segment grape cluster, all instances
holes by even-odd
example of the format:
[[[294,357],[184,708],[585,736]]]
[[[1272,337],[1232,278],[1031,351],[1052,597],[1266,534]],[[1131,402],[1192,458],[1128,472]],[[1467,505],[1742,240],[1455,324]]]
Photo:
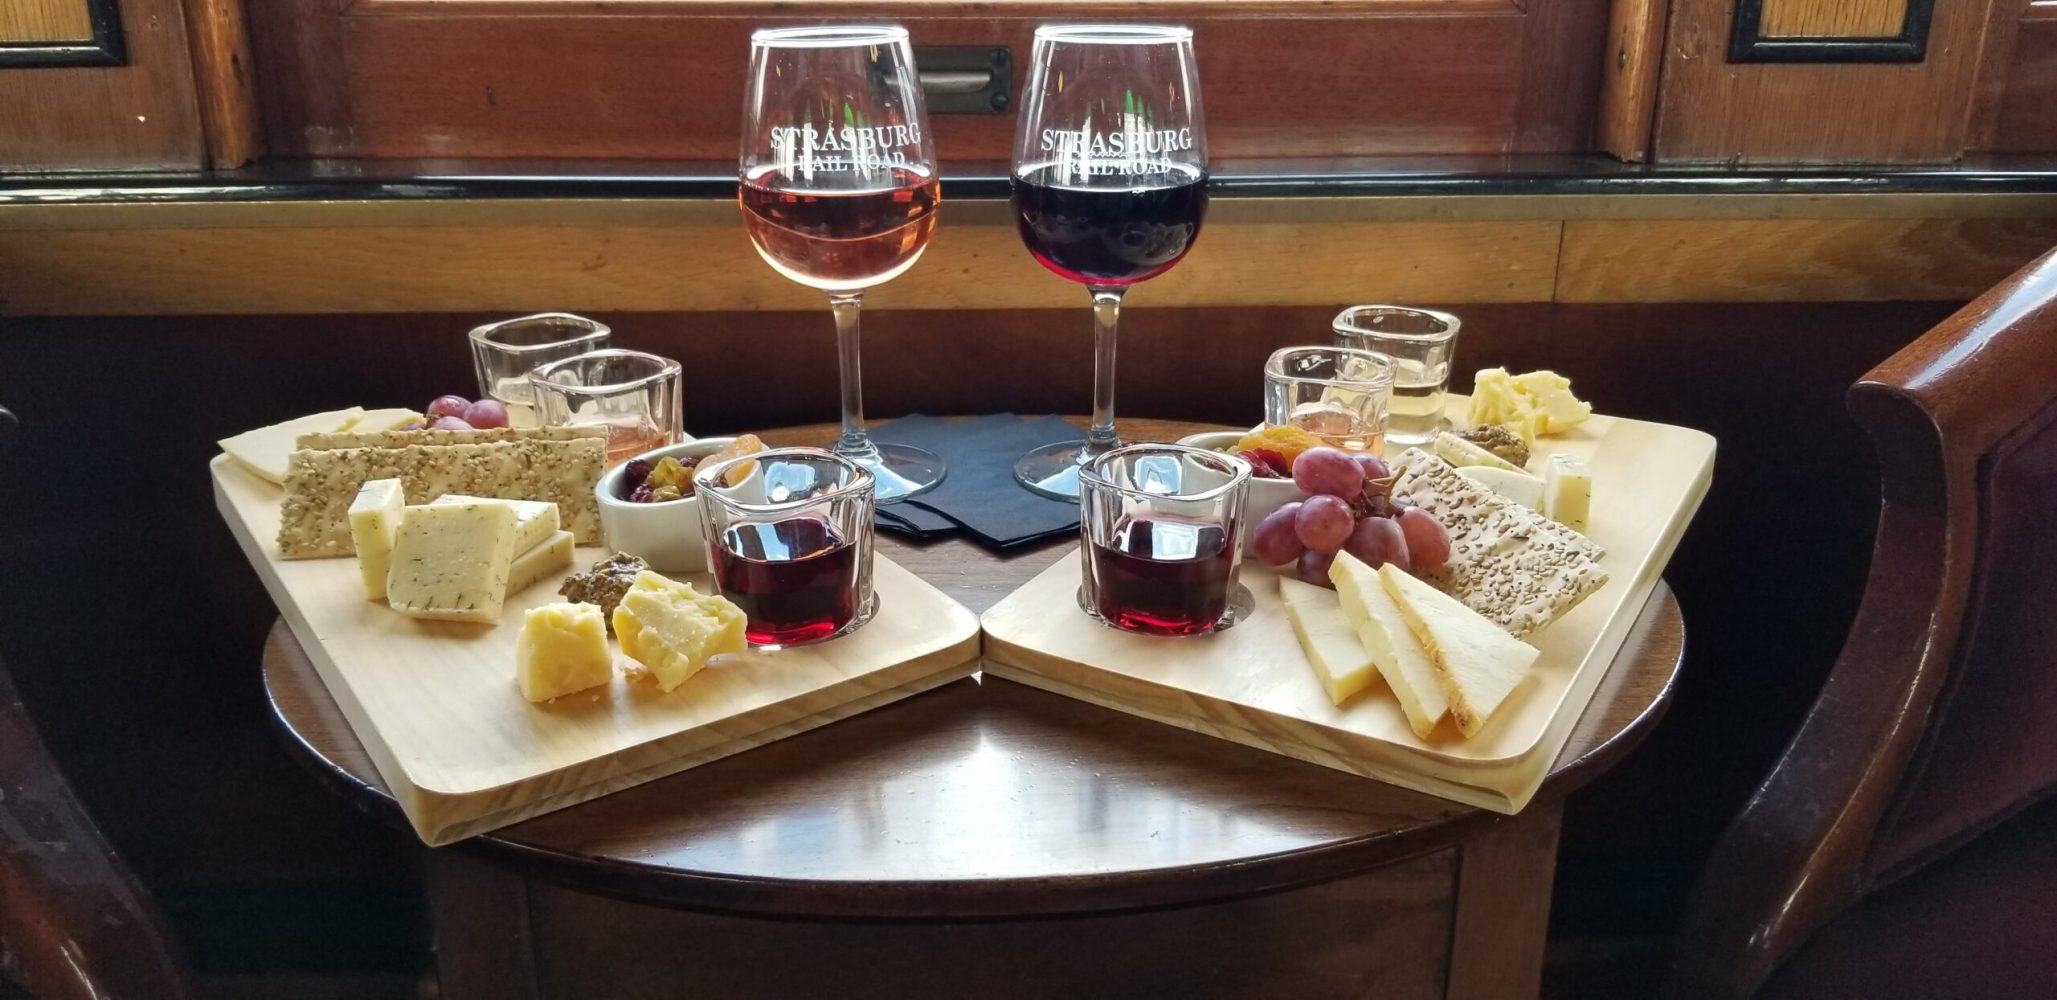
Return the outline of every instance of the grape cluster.
[[[474,402],[456,395],[444,395],[431,402],[425,412],[428,429],[447,430],[486,429],[509,426],[509,415],[504,405],[497,400],[483,399]]]
[[[1264,517],[1254,529],[1251,553],[1272,566],[1296,563],[1296,576],[1307,582],[1330,587],[1328,571],[1338,552],[1346,551],[1374,568],[1390,562],[1407,571],[1440,568],[1450,557],[1449,533],[1430,512],[1389,494],[1392,475],[1384,460],[1368,452],[1348,452],[1332,447],[1315,447],[1301,454],[1292,462],[1292,480],[1308,498],[1286,504]]]

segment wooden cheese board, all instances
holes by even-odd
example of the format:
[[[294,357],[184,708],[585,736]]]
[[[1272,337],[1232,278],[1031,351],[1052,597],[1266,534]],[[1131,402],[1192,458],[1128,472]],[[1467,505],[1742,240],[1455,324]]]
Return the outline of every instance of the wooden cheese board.
[[[877,616],[855,634],[817,645],[721,658],[669,694],[616,676],[611,685],[534,706],[521,697],[514,682],[515,644],[525,609],[556,600],[561,572],[508,597],[499,627],[416,620],[365,599],[354,559],[283,560],[277,551],[281,491],[218,455],[210,466],[219,510],[418,834],[430,845],[446,844],[820,726],[976,672],[981,636],[973,613],[882,556],[874,564]],[[607,554],[601,547],[579,547],[573,567],[582,568]]]
[[[1075,548],[984,615],[986,673],[1174,725],[1508,814],[1521,810],[1539,787],[1643,608],[1710,483],[1716,442],[1702,431],[1598,415],[1562,435],[1537,440],[1536,468],[1552,453],[1584,458],[1595,479],[1588,536],[1605,547],[1608,582],[1560,619],[1526,639],[1542,653],[1533,671],[1484,729],[1466,740],[1447,719],[1425,740],[1414,735],[1393,695],[1381,684],[1338,707],[1331,702],[1308,662],[1281,607],[1276,573],[1253,559],[1244,559],[1240,577],[1255,599],[1255,611],[1226,631],[1203,637],[1169,638],[1129,634],[1101,625],[1077,608],[1081,561]],[[1465,399],[1451,400],[1452,416],[1461,416]]]

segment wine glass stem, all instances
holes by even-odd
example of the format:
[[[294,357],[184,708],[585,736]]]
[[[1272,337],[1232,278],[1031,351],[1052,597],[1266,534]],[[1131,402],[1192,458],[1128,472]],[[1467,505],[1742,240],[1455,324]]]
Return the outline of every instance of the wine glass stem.
[[[1095,369],[1092,423],[1087,435],[1084,451],[1088,457],[1099,455],[1120,446],[1115,429],[1116,345],[1121,303],[1126,290],[1126,286],[1089,286],[1093,305],[1095,337]]]
[[[841,435],[833,450],[847,458],[860,459],[876,457],[877,450],[865,430],[862,387],[860,319],[862,292],[831,295],[830,300],[837,330],[841,392]]]

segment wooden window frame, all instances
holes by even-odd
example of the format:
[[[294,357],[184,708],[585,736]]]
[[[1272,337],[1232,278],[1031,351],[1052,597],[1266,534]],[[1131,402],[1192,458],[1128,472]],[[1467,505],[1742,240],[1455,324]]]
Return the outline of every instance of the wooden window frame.
[[[91,32],[89,40],[0,42],[0,69],[68,67],[106,67],[127,65],[128,57],[122,24],[119,0],[83,0],[87,7]]]

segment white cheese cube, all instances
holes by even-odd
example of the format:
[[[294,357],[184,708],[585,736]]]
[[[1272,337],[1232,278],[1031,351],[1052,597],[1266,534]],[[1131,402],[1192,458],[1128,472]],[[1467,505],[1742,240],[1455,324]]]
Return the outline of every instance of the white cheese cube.
[[[605,621],[599,606],[585,603],[554,603],[527,610],[516,648],[516,681],[525,699],[537,703],[611,682],[614,658],[606,640]]]
[[[514,548],[517,553],[524,553],[550,540],[551,536],[563,528],[557,504],[546,501],[504,500],[513,506],[516,516]],[[478,502],[490,498],[452,494],[443,494],[430,502],[434,504]],[[520,585],[511,585],[511,589],[520,589]]]
[[[1587,526],[1590,510],[1592,482],[1591,473],[1585,463],[1567,455],[1551,455],[1546,464],[1542,512],[1547,516],[1575,530],[1583,532]]]
[[[560,530],[544,542],[531,548],[514,558],[510,566],[508,581],[508,593],[514,594],[543,579],[572,565],[575,545],[573,532]]]
[[[746,650],[745,613],[723,597],[703,595],[690,586],[644,570],[638,576],[613,614],[613,625],[623,652],[646,667],[662,692],[669,692],[702,669],[713,655]]]
[[[363,482],[349,509],[348,516],[352,539],[367,600],[378,600],[385,597],[393,547],[405,506],[403,483],[396,478]]]
[[[1360,640],[1353,625],[1345,615],[1335,592],[1290,577],[1280,576],[1281,596],[1286,612],[1309,662],[1333,703],[1339,706],[1371,684],[1379,676],[1376,666]]]
[[[395,541],[387,588],[389,603],[395,610],[417,617],[452,621],[498,623],[505,598],[511,566],[515,516],[513,508],[504,501],[407,506]]]

